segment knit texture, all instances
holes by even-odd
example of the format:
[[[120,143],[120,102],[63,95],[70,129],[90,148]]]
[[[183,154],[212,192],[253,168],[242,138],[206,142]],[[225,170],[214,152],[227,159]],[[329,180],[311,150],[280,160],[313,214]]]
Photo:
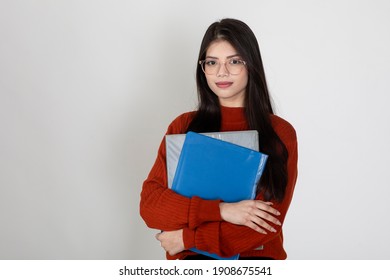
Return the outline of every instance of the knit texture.
[[[143,184],[140,203],[140,213],[148,227],[165,231],[183,229],[183,239],[186,250],[174,256],[166,254],[167,259],[182,259],[194,252],[187,250],[193,247],[223,256],[228,257],[239,253],[243,257],[269,257],[275,259],[286,259],[287,255],[283,246],[283,235],[281,226],[273,226],[278,231],[274,233],[267,230],[267,234],[260,234],[245,226],[235,225],[222,220],[219,207],[220,200],[204,200],[198,197],[186,198],[167,188],[166,155],[165,136],[159,148],[156,160],[147,178]],[[271,115],[272,125],[275,131],[287,148],[288,154],[287,168],[288,178],[285,197],[282,202],[272,201],[274,206],[281,214],[278,218],[283,225],[292,198],[297,176],[297,163],[298,157],[296,132],[290,123],[275,115]],[[221,107],[221,114],[222,118],[221,131],[239,131],[248,129],[248,125],[245,117],[244,108],[235,108]],[[188,112],[177,117],[169,126],[166,134],[177,134],[184,133],[193,117],[195,112]],[[260,193],[255,199],[264,200]],[[262,250],[255,250],[261,246]]]

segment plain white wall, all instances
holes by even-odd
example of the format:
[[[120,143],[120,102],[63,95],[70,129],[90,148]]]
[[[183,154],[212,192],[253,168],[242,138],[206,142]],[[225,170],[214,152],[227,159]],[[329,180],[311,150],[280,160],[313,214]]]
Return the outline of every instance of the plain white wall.
[[[253,30],[259,40],[270,88],[278,114],[290,121],[296,128],[299,139],[299,177],[294,198],[285,223],[285,245],[290,259],[389,259],[390,247],[388,159],[390,155],[389,94],[390,50],[390,3],[384,0],[349,1],[345,0],[317,1],[307,0],[261,1],[181,1],[71,0],[44,1],[0,0],[0,259],[164,259],[164,253],[154,238],[156,231],[147,228],[139,216],[139,196],[142,184],[154,161],[158,146],[170,121],[181,113],[196,107],[195,70],[198,49],[203,35],[209,24],[224,17],[234,17],[245,21]]]

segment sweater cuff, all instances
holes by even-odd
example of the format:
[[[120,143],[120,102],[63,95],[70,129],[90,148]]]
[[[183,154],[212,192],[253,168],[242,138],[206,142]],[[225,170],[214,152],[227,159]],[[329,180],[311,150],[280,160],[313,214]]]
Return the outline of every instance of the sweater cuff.
[[[204,222],[215,222],[222,221],[219,204],[220,204],[221,200],[205,200],[198,197],[194,196],[191,200],[189,211],[189,228],[194,229]]]
[[[183,241],[185,249],[187,250],[191,248],[195,247],[195,230],[192,230],[188,228],[184,228],[183,231]]]

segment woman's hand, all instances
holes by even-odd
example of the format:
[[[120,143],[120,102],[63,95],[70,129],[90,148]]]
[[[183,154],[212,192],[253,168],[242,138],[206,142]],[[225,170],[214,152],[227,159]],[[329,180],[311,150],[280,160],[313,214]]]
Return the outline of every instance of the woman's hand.
[[[259,200],[245,200],[235,203],[220,203],[220,211],[222,219],[233,224],[246,226],[258,232],[264,234],[268,233],[263,229],[266,229],[272,232],[276,232],[276,229],[269,224],[268,221],[276,225],[281,225],[280,221],[272,215],[278,216],[280,214],[275,208],[271,207],[272,203]]]
[[[156,234],[156,238],[159,242],[160,240],[161,245],[164,249],[167,252],[171,255],[174,255],[184,250],[183,231],[181,228],[180,230],[170,231],[166,231]]]

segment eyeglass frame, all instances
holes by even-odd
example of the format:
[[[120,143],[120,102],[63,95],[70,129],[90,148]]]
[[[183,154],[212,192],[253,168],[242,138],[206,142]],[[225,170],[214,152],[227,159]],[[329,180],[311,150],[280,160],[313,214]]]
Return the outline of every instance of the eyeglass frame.
[[[220,72],[220,66],[221,68],[222,64],[224,65],[229,74],[234,75],[238,75],[242,72],[243,66],[241,69],[239,73],[235,74],[231,73],[228,68],[227,66],[226,68],[226,62],[229,61],[236,60],[241,62],[244,67],[247,65],[246,61],[245,61],[241,59],[229,58],[229,59],[222,62],[221,61],[220,63],[218,59],[219,66],[219,67],[215,73],[211,74],[206,73],[206,71],[204,65],[204,64],[207,60],[208,59],[201,60],[200,59],[198,63],[200,64],[200,65],[203,72],[207,75],[214,75],[218,73],[219,70]]]

